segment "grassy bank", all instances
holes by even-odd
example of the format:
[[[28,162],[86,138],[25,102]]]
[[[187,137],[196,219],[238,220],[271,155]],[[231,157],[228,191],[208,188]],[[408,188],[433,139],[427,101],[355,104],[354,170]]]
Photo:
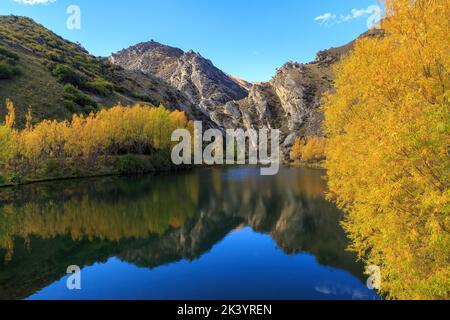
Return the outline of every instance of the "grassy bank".
[[[90,168],[71,167],[66,165],[63,166],[55,160],[47,160],[41,164],[34,174],[21,176],[22,175],[12,172],[0,172],[0,188],[10,187],[15,186],[40,182],[85,178],[118,175],[134,175],[170,172],[174,172],[188,169],[188,166],[176,166],[171,163],[170,159],[164,155],[156,153],[152,155],[136,155],[132,154],[117,156],[109,156],[104,158],[100,165],[97,165]],[[69,163],[74,160],[65,160]]]

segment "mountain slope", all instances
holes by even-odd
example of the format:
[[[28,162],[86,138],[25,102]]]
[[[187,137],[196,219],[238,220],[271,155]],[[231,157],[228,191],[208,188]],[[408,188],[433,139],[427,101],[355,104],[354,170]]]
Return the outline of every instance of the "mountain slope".
[[[224,107],[226,116],[222,118],[221,126],[228,127],[261,128],[265,127],[281,129],[282,134],[285,157],[289,154],[289,150],[297,136],[323,136],[322,127],[323,115],[320,109],[322,97],[325,92],[333,90],[334,80],[333,66],[351,51],[354,45],[354,41],[343,46],[319,52],[312,63],[302,64],[290,61],[281,67],[269,82],[253,84],[249,91],[248,97],[237,101],[229,101]],[[372,30],[365,33],[360,37],[372,37],[382,35],[382,31]]]
[[[332,88],[333,77],[331,68],[331,64],[324,64],[319,59],[309,64],[301,64],[294,62],[288,62],[279,69],[270,82],[254,84],[250,90],[249,96],[243,100],[227,103],[233,108],[235,116],[230,126],[242,125],[246,128],[256,128],[267,127],[280,129],[285,137],[291,134],[308,135],[321,135],[320,123],[322,117],[319,110],[322,95]]]
[[[179,49],[167,46],[152,41],[132,46],[108,57],[110,62],[129,70],[140,71],[160,78],[186,94],[192,103],[197,104],[220,128],[260,128],[265,127],[281,129],[286,148],[290,148],[296,136],[323,135],[321,127],[323,116],[320,110],[321,100],[324,93],[333,89],[333,65],[337,62],[353,48],[354,41],[341,47],[325,50],[318,53],[315,61],[305,64],[301,64],[291,61],[282,66],[269,82],[251,84],[228,75],[218,69],[208,60],[193,51],[185,52]],[[370,31],[361,36],[373,36],[380,33],[377,31]]]
[[[163,45],[154,41],[141,43],[118,52],[110,56],[109,61],[128,70],[139,71],[158,77],[162,79],[175,88],[185,93],[189,98],[191,102],[197,105],[220,126],[220,121],[217,121],[217,115],[223,113],[223,105],[229,101],[242,99],[246,97],[248,93],[246,82],[232,77],[215,67],[211,61],[192,51],[184,52],[177,48]]]
[[[169,108],[175,108],[185,111],[193,118],[201,118],[208,121],[190,101],[187,96],[158,78],[153,76],[146,75],[141,72],[132,72],[111,64],[105,59],[92,56],[79,45],[65,40],[29,18],[12,16],[0,16],[0,61],[2,61],[1,51],[10,52],[18,57],[17,63],[20,73],[12,77],[4,77],[0,79],[0,99],[2,105],[7,97],[15,103],[17,114],[17,121],[19,126],[23,125],[23,119],[27,109],[31,105],[35,119],[53,118],[62,119],[70,117],[72,113],[86,113],[104,106],[108,107],[120,102],[125,105],[137,102],[144,102],[156,105],[162,103]],[[5,112],[4,108],[0,108],[0,118],[3,118]]]
[[[289,62],[282,66],[269,82],[251,84],[243,80],[232,77],[215,67],[211,61],[192,51],[187,52],[152,41],[138,44],[123,50],[107,58],[94,57],[79,45],[65,40],[27,17],[0,16],[0,99],[3,103],[6,98],[11,98],[17,106],[18,126],[22,125],[28,105],[32,106],[35,119],[52,118],[62,119],[70,117],[72,113],[87,113],[103,106],[108,107],[119,102],[125,105],[137,102],[145,102],[156,105],[162,102],[169,108],[175,108],[186,112],[191,118],[207,122],[208,126],[216,126],[220,128],[258,128],[265,127],[281,129],[285,147],[289,149],[296,136],[322,135],[321,125],[323,117],[319,107],[323,93],[333,89],[333,65],[352,49],[353,42],[341,47],[319,52],[315,60],[307,64]],[[12,64],[8,68],[19,69],[18,73],[4,75],[5,64]],[[377,36],[379,31],[370,31],[362,36]],[[5,109],[0,107],[0,120],[4,115]]]

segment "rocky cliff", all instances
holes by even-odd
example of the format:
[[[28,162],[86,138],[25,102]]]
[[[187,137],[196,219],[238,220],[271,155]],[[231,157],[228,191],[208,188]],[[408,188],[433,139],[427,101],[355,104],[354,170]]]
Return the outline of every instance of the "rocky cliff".
[[[0,79],[0,101],[11,98],[16,106],[18,125],[22,126],[28,106],[32,106],[35,119],[69,119],[73,113],[88,113],[99,107],[109,107],[119,102],[126,105],[137,102],[145,102],[157,105],[162,102],[169,108],[175,108],[185,111],[191,118],[204,121],[207,125],[222,128],[258,128],[265,127],[281,129],[285,147],[289,148],[296,136],[321,135],[322,115],[319,108],[322,94],[333,87],[333,65],[352,48],[353,42],[341,47],[318,52],[316,60],[307,64],[289,62],[282,66],[270,81],[252,84],[229,75],[214,66],[211,61],[192,51],[188,52],[152,41],[138,44],[112,55],[106,59],[94,57],[79,45],[65,40],[27,17],[0,16],[0,46],[17,56],[17,66],[22,73],[10,79]],[[90,102],[89,106],[79,105],[65,92],[65,83],[53,75],[59,65],[69,70],[81,80],[76,85]],[[107,94],[99,94],[98,83],[105,87]],[[0,108],[0,118],[4,117],[4,108]],[[363,35],[377,35],[376,30]]]
[[[158,77],[183,93],[219,126],[221,126],[220,114],[223,114],[223,105],[229,101],[242,99],[246,97],[248,93],[245,82],[234,78],[226,74],[214,66],[210,60],[204,58],[198,53],[192,51],[184,52],[179,49],[163,45],[154,41],[141,43],[112,55],[109,59],[110,62],[129,70],[142,72],[148,75]]]
[[[333,65],[352,49],[354,42],[349,43],[341,47],[333,48],[319,52],[313,62],[304,64],[291,61],[284,64],[270,81],[252,84],[228,75],[217,68],[208,60],[193,51],[185,52],[179,49],[167,46],[151,41],[125,49],[111,56],[109,61],[126,69],[143,72],[160,78],[187,95],[192,103],[198,105],[202,112],[207,116],[220,128],[260,128],[264,127],[281,129],[284,145],[287,149],[292,145],[296,136],[323,135],[322,126],[323,115],[320,110],[321,100],[324,93],[333,88]],[[376,31],[370,31],[361,36],[372,36],[380,33]]]
[[[185,94],[191,103],[195,105],[220,128],[259,128],[266,127],[276,129],[281,129],[283,142],[286,151],[290,148],[296,136],[322,135],[321,125],[323,118],[319,108],[322,95],[333,87],[333,76],[332,67],[339,60],[341,56],[349,52],[353,44],[351,43],[339,48],[333,48],[318,53],[315,61],[307,64],[302,64],[291,61],[282,66],[269,82],[256,83],[252,84],[228,75],[214,66],[211,61],[192,51],[187,52],[152,41],[139,44],[123,50],[109,57],[109,62],[128,70],[142,72],[150,76],[159,78]]]
[[[334,78],[333,67],[344,56],[350,52],[354,45],[354,41],[343,46],[319,52],[313,62],[302,64],[291,61],[283,65],[269,82],[252,84],[247,97],[241,100],[228,102],[224,109],[227,116],[226,120],[231,118],[231,122],[222,122],[221,125],[234,127],[240,125],[246,128],[258,128],[265,127],[281,129],[284,141],[284,146],[288,148],[292,145],[296,136],[323,136],[322,125],[323,115],[319,107],[324,93],[333,89],[333,82]],[[376,36],[382,33],[376,30],[372,30],[365,33],[360,37]]]

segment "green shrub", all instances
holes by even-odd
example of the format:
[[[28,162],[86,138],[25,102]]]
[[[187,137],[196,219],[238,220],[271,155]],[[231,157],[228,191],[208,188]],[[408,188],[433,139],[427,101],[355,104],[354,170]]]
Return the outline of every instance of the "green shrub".
[[[113,93],[114,87],[114,85],[106,80],[99,77],[96,78],[86,83],[86,89],[92,92],[100,95],[105,97],[109,96]]]
[[[118,159],[115,166],[116,170],[119,174],[126,175],[134,175],[141,174],[152,171],[152,168],[149,162],[146,158],[135,155],[127,155]]]
[[[17,60],[7,57],[8,58],[3,59],[3,61],[12,66],[16,66],[18,62]],[[0,56],[0,60],[1,62],[1,58]]]
[[[73,113],[78,113],[76,112],[80,111],[80,106],[73,101],[68,99],[64,99],[63,102],[64,107],[68,110]]]
[[[58,53],[51,51],[47,51],[45,54],[48,59],[55,62],[62,62],[62,58],[60,54],[59,56]]]
[[[85,76],[78,71],[74,69],[69,66],[60,64],[56,64],[53,69],[52,72],[53,76],[54,76],[61,82],[65,84],[69,83],[70,84],[80,87],[84,86],[83,85],[86,81],[87,80]]]
[[[59,162],[55,159],[50,159],[43,161],[41,165],[41,170],[43,174],[47,177],[55,177],[60,175],[61,171],[61,167]]]
[[[63,96],[64,100],[64,104],[70,111],[75,112],[81,107],[86,112],[92,111],[98,108],[98,103],[78,89],[71,84],[64,84],[64,92]]]
[[[1,45],[0,46],[0,56],[3,56],[11,59],[17,61],[19,60],[19,56],[15,53]]]
[[[21,184],[23,180],[23,178],[20,174],[16,174],[11,177],[10,182],[14,184]]]
[[[0,186],[5,184],[6,183],[6,179],[2,176],[0,174]]]
[[[11,79],[15,76],[20,75],[21,73],[20,69],[16,66],[12,65],[9,63],[5,61],[0,61],[0,79]]]
[[[172,166],[170,151],[160,150],[153,152],[150,158],[150,163],[153,169],[156,170],[169,170]]]

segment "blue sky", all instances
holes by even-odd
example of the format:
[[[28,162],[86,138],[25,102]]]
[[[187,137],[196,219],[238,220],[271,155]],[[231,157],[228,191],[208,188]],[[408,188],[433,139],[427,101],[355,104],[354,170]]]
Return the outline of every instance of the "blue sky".
[[[376,0],[201,0],[0,0],[0,14],[11,14],[28,16],[65,38],[75,42],[79,42],[91,53],[98,56],[104,56],[139,42],[153,40],[185,50],[191,49],[212,60],[214,64],[229,74],[251,81],[265,81],[270,79],[278,68],[289,60],[308,62],[314,59],[316,53],[320,50],[345,44],[367,30],[367,20],[374,12],[370,10],[370,5],[377,5]],[[66,11],[69,5],[78,5],[81,11],[81,29],[69,30],[66,23],[69,16]]]

